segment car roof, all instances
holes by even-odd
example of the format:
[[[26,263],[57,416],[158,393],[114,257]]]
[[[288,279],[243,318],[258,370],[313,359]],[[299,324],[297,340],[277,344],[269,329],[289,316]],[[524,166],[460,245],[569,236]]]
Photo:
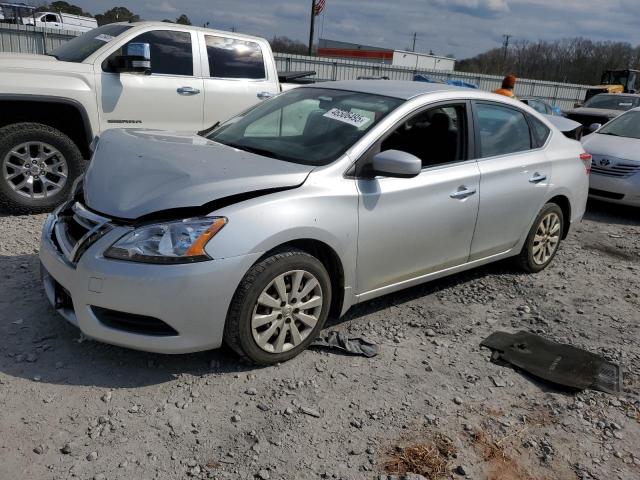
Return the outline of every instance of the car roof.
[[[594,97],[601,96],[607,96],[626,97],[639,98],[640,94],[626,93],[602,93],[600,94],[594,95]]]
[[[231,36],[235,38],[242,38],[255,41],[265,41],[265,38],[234,32],[226,31],[203,27],[200,27],[192,25],[184,25],[171,22],[151,21],[141,21],[137,22],[118,22],[118,23],[141,27],[151,26],[169,28],[173,27],[178,28],[186,28],[190,30],[199,31],[210,34],[217,34],[227,36]]]
[[[425,94],[446,91],[473,92],[478,92],[478,90],[441,84],[412,81],[384,80],[353,80],[349,81],[332,81],[306,85],[300,88],[323,88],[350,91],[391,97],[406,100]]]

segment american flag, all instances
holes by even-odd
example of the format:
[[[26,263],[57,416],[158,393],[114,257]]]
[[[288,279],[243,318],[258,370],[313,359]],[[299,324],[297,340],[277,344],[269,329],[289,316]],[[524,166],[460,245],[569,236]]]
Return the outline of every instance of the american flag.
[[[325,0],[316,0],[314,14],[315,12],[315,16],[316,16],[320,15],[323,11],[325,7]]]

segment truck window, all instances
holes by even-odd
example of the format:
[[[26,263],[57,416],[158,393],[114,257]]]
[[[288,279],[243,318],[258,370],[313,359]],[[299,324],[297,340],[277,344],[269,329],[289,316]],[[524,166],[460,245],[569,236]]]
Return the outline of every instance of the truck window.
[[[209,65],[209,76],[216,78],[245,79],[264,79],[266,76],[262,50],[258,43],[228,38],[217,36],[205,35],[205,39]]]
[[[192,49],[191,34],[187,32],[157,30],[146,32],[136,37],[128,43],[148,43],[150,46],[152,74],[162,74],[188,76],[193,76],[193,56]]]
[[[56,15],[54,14],[48,14],[44,16],[42,20],[44,22],[58,22],[58,19]]]

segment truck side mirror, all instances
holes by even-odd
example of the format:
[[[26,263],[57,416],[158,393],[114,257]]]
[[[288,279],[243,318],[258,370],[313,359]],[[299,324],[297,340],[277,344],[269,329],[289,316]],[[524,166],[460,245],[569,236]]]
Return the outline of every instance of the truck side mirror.
[[[150,45],[147,43],[139,43],[133,42],[127,44],[122,47],[122,53],[115,57],[113,64],[114,69],[118,72],[123,73],[139,73],[147,75],[151,75],[151,62]]]

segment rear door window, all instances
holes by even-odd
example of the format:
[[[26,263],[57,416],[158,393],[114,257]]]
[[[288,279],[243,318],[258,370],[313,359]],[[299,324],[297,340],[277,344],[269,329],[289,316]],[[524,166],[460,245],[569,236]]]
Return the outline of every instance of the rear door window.
[[[526,151],[531,149],[531,135],[528,123],[524,113],[516,109],[496,104],[484,103],[475,103],[475,114],[480,143],[480,157],[484,158]]]
[[[237,79],[266,79],[266,74],[262,49],[258,43],[218,36],[205,35],[205,40],[209,65],[209,76],[214,78]]]

